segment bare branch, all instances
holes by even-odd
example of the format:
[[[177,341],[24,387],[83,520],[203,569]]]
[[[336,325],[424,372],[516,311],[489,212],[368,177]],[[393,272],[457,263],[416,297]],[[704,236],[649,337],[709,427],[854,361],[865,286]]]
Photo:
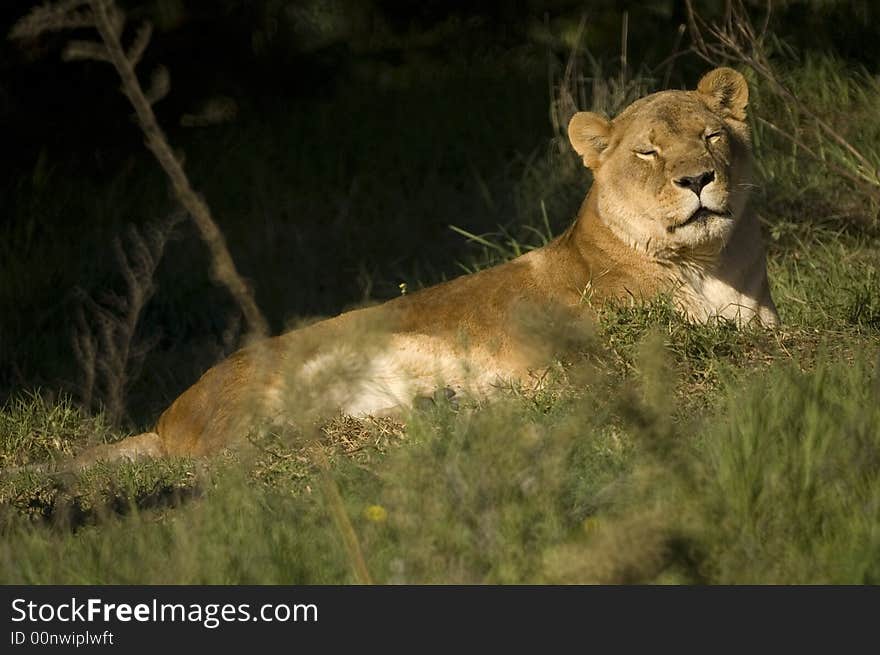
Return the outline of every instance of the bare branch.
[[[849,180],[855,184],[860,185],[871,181],[864,177],[856,174],[823,156],[812,148],[802,139],[765,119],[758,117],[757,121],[798,148],[802,150],[812,158],[823,163],[828,166],[836,173]]]
[[[79,391],[80,399],[84,407],[92,408],[96,379],[96,368],[97,348],[96,339],[86,320],[84,309],[81,305],[77,310],[76,317],[76,325],[72,338],[72,348],[79,367],[81,379],[79,385]]]
[[[765,13],[765,18],[762,26],[760,32],[759,39],[762,43],[766,35],[769,25],[772,12],[772,0],[767,0],[766,12]]]
[[[77,315],[77,323],[73,338],[73,349],[81,370],[80,396],[85,407],[94,408],[98,402],[111,422],[118,423],[125,415],[126,397],[131,381],[137,378],[145,356],[157,342],[157,337],[143,339],[137,336],[137,329],[144,309],[156,290],[155,273],[173,228],[186,216],[178,212],[159,224],[141,231],[131,225],[122,237],[114,239],[113,248],[125,286],[124,293],[106,292],[98,302],[84,294]]]
[[[705,53],[706,49],[706,45],[703,37],[702,32],[697,23],[697,15],[693,8],[691,0],[685,0],[685,4],[689,30],[694,41],[696,50],[701,53]]]
[[[660,89],[668,89],[674,64],[677,58],[686,52],[680,50],[681,41],[686,29],[686,25],[682,23],[678,26],[672,52],[668,58],[656,66],[654,70],[658,70],[665,66],[665,70],[662,83]]]
[[[150,105],[154,105],[165,97],[170,90],[170,75],[167,69],[163,66],[159,66],[153,73],[150,86],[145,96]]]
[[[767,11],[760,30],[755,29],[741,0],[731,0],[724,22],[710,26],[694,11],[691,0],[685,0],[689,28],[693,42],[693,50],[705,60],[715,65],[736,63],[747,66],[766,82],[771,92],[781,99],[796,118],[818,128],[819,147],[811,148],[796,136],[766,121],[760,122],[798,146],[809,156],[827,166],[853,183],[868,196],[877,197],[880,192],[880,172],[854,144],[807,105],[790,89],[769,59],[764,42],[769,23],[771,3],[767,2]],[[829,157],[826,152],[839,148],[838,154]],[[707,40],[703,34],[708,34],[712,41]]]
[[[106,17],[106,24],[110,29],[117,40],[121,40],[125,24],[125,13],[116,4],[114,0],[90,0],[96,15],[102,15]],[[97,9],[97,5],[101,5],[101,9]]]
[[[62,55],[64,61],[83,60],[93,60],[111,62],[107,49],[100,43],[92,41],[72,41],[67,44]]]
[[[575,76],[578,51],[581,45],[587,22],[587,13],[582,13],[578,27],[565,68],[553,99],[551,109],[554,126],[558,134],[563,135],[572,116],[578,111],[578,107],[574,92],[576,88]]]
[[[138,65],[145,51],[149,44],[153,30],[153,25],[149,22],[144,22],[138,30],[134,40],[128,50],[126,56],[133,68]]]
[[[33,10],[14,25],[9,34],[11,39],[21,39],[37,37],[47,32],[96,26],[92,12],[86,6],[89,0],[65,0],[60,2],[51,3],[47,2]]]
[[[125,16],[113,0],[59,0],[54,3],[47,3],[35,9],[14,27],[11,34],[15,39],[35,36],[47,31],[80,27],[94,27],[100,35],[104,47],[84,41],[75,41],[65,50],[65,59],[96,59],[110,61],[122,80],[122,90],[132,104],[147,145],[154,154],[170,180],[177,197],[194,221],[211,254],[212,276],[229,290],[241,309],[254,335],[260,337],[268,334],[268,326],[255,301],[253,291],[237,271],[225,241],[205,201],[191,186],[180,159],[175,156],[154,114],[152,106],[166,95],[170,88],[170,77],[166,68],[161,67],[154,73],[149,91],[145,93],[135,73],[135,67],[140,60],[150,39],[151,27],[144,23],[126,54],[120,41],[125,27]]]
[[[175,156],[153,112],[151,102],[144,93],[131,64],[122,48],[114,23],[113,13],[108,7],[114,6],[111,0],[89,0],[95,15],[96,26],[111,56],[113,64],[122,80],[124,92],[134,107],[140,127],[145,134],[147,146],[154,154],[171,181],[178,199],[193,219],[211,254],[213,277],[227,288],[236,300],[255,336],[265,336],[268,332],[268,326],[257,305],[252,291],[236,269],[222,233],[215,222],[205,201],[193,190],[180,162]],[[158,82],[154,80],[154,101],[161,97],[161,77]]]

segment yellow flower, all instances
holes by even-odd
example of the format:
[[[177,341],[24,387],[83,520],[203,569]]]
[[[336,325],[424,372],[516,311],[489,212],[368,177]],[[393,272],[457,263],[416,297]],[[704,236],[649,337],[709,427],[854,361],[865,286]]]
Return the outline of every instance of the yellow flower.
[[[583,531],[587,534],[593,534],[598,531],[600,525],[600,521],[595,517],[587,517],[582,523],[582,527]]]
[[[380,505],[369,505],[364,511],[364,515],[367,520],[377,523],[383,523],[387,518],[387,512],[385,508]]]

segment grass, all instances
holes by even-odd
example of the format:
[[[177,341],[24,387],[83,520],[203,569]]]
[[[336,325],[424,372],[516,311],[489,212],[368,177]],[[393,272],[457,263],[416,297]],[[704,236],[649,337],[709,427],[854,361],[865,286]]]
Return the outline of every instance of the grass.
[[[558,362],[542,390],[512,389],[496,402],[481,404],[438,402],[416,410],[404,421],[336,419],[323,427],[322,445],[373,580],[383,583],[879,583],[880,561],[880,250],[874,200],[854,192],[776,134],[754,125],[759,186],[753,199],[768,235],[770,282],[784,325],[777,331],[684,323],[667,300],[600,307],[594,338]],[[355,93],[355,109],[370,129],[331,131],[341,109],[330,105],[300,112],[285,132],[271,122],[192,137],[193,173],[220,214],[249,217],[224,227],[236,257],[254,266],[261,301],[274,295],[276,324],[287,318],[277,307],[295,307],[294,314],[325,314],[364,297],[394,295],[401,280],[414,287],[457,272],[448,244],[458,244],[458,268],[477,270],[539,245],[573,215],[588,180],[585,174],[539,142],[513,136],[521,110],[532,127],[544,118],[511,106],[515,96],[534,91],[495,83],[498,136],[485,123],[462,125],[454,119],[455,96],[431,109],[438,95],[389,91],[373,105]],[[306,448],[290,434],[255,437],[251,448],[204,463],[187,460],[107,466],[65,476],[21,472],[0,478],[0,583],[348,583],[356,580],[320,474]],[[145,317],[146,326],[174,326],[171,337],[145,361],[144,375],[130,396],[134,424],[151,415],[201,368],[223,354],[224,310],[193,312],[223,301],[172,254],[164,265],[165,281]],[[26,273],[29,254],[42,248],[51,280],[67,279],[75,265],[60,236],[37,240],[45,215],[66,205],[94,217],[96,231],[117,223],[116,214],[136,205],[144,215],[158,209],[153,179],[136,164],[88,202],[94,187],[59,186],[54,199],[36,195],[10,233],[17,259],[1,260],[13,272],[4,301],[32,307],[3,329],[22,336],[34,306],[47,302],[46,318],[65,314],[64,304]],[[13,395],[0,412],[0,466],[70,455],[92,442],[114,440],[124,432],[82,412],[66,395]],[[787,79],[824,118],[853,116],[847,128],[871,157],[880,153],[880,133],[867,122],[880,97],[876,85],[828,60],[793,63]],[[43,344],[46,358],[65,358],[66,336],[45,331],[23,338],[25,354]],[[755,81],[753,111],[767,117],[783,111]],[[360,243],[375,259],[334,261],[337,254]],[[418,139],[425,124],[406,117],[437,114],[435,139]],[[96,265],[85,278],[97,286],[114,280]],[[393,125],[401,138],[377,147],[375,136]],[[44,164],[35,179],[48,188],[57,183]],[[215,335],[203,340],[183,340],[183,332]],[[283,252],[289,250],[257,267],[263,252]],[[418,255],[398,260],[391,253],[409,249]],[[424,230],[409,230],[412,220],[426,221]],[[208,161],[221,161],[211,178]]]
[[[637,373],[624,377],[592,367],[589,357],[558,372],[559,378],[540,394],[521,393],[484,407],[438,406],[411,416],[405,428],[367,454],[331,441],[333,474],[357,531],[373,578],[380,582],[541,583],[545,582],[876,583],[880,578],[880,486],[880,387],[872,363],[880,353],[876,340],[849,363],[822,354],[808,370],[781,354],[773,363],[742,368],[715,357],[723,371],[702,395],[704,408],[690,403],[686,361],[656,333],[633,354]],[[2,582],[293,583],[352,582],[347,555],[325,505],[318,474],[308,462],[272,448],[270,458],[243,462],[221,458],[205,470],[189,462],[99,468],[74,483],[102,495],[105,510],[74,526],[64,519],[30,523],[7,516],[4,527]],[[149,492],[176,479],[199,490],[180,506],[149,502]],[[368,426],[359,443],[375,444],[384,432]],[[352,435],[352,426],[342,426],[337,435]]]
[[[195,493],[194,476],[195,467],[193,461],[169,459],[161,462],[112,466],[103,463],[77,475],[69,474],[50,475],[26,469],[4,475],[0,480],[0,505],[3,509],[0,522],[20,517],[39,523],[49,522],[74,528],[87,523],[93,523],[109,512],[126,512],[133,507],[149,507],[178,502],[182,498]],[[29,394],[6,403],[0,412],[0,458],[4,469],[14,471],[17,466],[49,461],[61,462],[92,445],[114,441],[120,438],[104,420],[102,415],[90,416],[76,406],[66,396],[50,402],[39,394]]]
[[[880,537],[876,528],[880,517],[880,492],[876,481],[880,472],[879,381],[874,363],[856,359],[852,364],[821,365],[808,376],[792,365],[774,370],[764,383],[727,398],[725,415],[737,417],[727,425],[721,424],[707,436],[699,482],[706,492],[699,506],[707,525],[715,522],[718,530],[706,531],[701,546],[706,554],[705,576],[721,582],[823,583],[876,584],[880,579]]]

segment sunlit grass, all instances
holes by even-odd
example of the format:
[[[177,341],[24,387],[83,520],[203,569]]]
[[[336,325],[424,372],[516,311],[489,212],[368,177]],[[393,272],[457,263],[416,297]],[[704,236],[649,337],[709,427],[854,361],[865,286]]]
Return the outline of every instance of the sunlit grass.
[[[753,205],[763,218],[770,248],[769,277],[783,325],[777,330],[686,323],[667,299],[596,307],[596,334],[558,362],[540,390],[512,389],[491,403],[432,403],[400,421],[335,419],[321,433],[332,473],[374,581],[384,583],[631,583],[880,583],[880,404],[880,253],[874,201],[850,191],[817,163],[755,123],[757,174]],[[337,116],[305,113],[281,135],[257,124],[237,133],[193,137],[194,151],[228,153],[206,192],[230,213],[249,216],[226,235],[245,263],[280,254],[261,271],[257,290],[279,307],[312,307],[315,313],[333,311],[352,298],[395,295],[402,281],[415,288],[456,272],[479,270],[545,244],[573,215],[589,183],[588,175],[549,147],[508,158],[514,138],[496,144],[485,125],[467,125],[480,156],[467,154],[458,125],[442,121],[434,140],[459,145],[450,154],[419,138],[425,125],[404,122],[406,107],[390,117],[364,105],[365,131],[326,135]],[[347,583],[355,581],[346,548],[328,506],[319,471],[296,440],[274,433],[252,439],[248,454],[227,454],[203,464],[188,460],[100,466],[81,474],[59,476],[25,472],[0,476],[0,583]],[[5,302],[44,303],[51,318],[66,311],[37,280],[73,276],[63,234],[37,242],[41,214],[71,205],[81,212],[93,211],[100,229],[119,222],[114,213],[148,214],[162,207],[149,176],[140,186],[124,173],[89,205],[89,185],[35,200],[7,243]],[[68,456],[91,444],[120,437],[100,415],[87,416],[66,398],[20,394],[0,411],[0,467]],[[822,116],[844,123],[867,153],[880,153],[880,131],[870,123],[879,99],[876,85],[832,62],[808,61],[790,71],[790,81]],[[218,334],[226,328],[203,281],[188,278],[172,263],[153,310],[180,320],[183,332]],[[173,349],[146,362],[142,416],[154,417],[161,400],[222,354],[214,341],[182,359]],[[70,343],[63,332],[22,336],[25,350],[62,358]],[[371,262],[326,263],[358,242],[377,253]],[[433,235],[427,266],[394,258],[403,250],[420,251],[424,234]],[[500,128],[520,127],[511,96],[498,100]],[[781,109],[756,85],[751,111],[770,117]],[[34,276],[25,265],[42,246],[47,276]],[[404,136],[375,150],[376,133],[398,126]],[[438,256],[451,239],[466,251],[444,263]],[[321,132],[323,149],[296,141],[309,130]],[[194,175],[208,177],[209,157],[193,165]],[[408,109],[425,108],[434,96],[413,99]],[[25,321],[17,319],[4,328],[17,335]],[[355,174],[368,159],[374,175]],[[90,269],[88,280],[98,286],[102,273]],[[409,229],[414,220],[428,222],[428,230]],[[197,320],[193,307],[213,308]]]

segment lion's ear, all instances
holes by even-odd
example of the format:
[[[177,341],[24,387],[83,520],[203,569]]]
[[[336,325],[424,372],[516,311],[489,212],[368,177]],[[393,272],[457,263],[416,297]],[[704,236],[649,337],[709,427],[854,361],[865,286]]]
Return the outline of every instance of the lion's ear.
[[[578,112],[572,118],[568,126],[568,137],[574,149],[582,158],[586,166],[592,169],[598,168],[601,153],[607,148],[612,127],[610,121],[600,115],[589,112]]]
[[[749,94],[748,86],[745,78],[737,71],[730,68],[723,67],[714,69],[702,77],[697,86],[697,91],[702,95],[709,106],[728,115],[736,120],[745,121]]]

